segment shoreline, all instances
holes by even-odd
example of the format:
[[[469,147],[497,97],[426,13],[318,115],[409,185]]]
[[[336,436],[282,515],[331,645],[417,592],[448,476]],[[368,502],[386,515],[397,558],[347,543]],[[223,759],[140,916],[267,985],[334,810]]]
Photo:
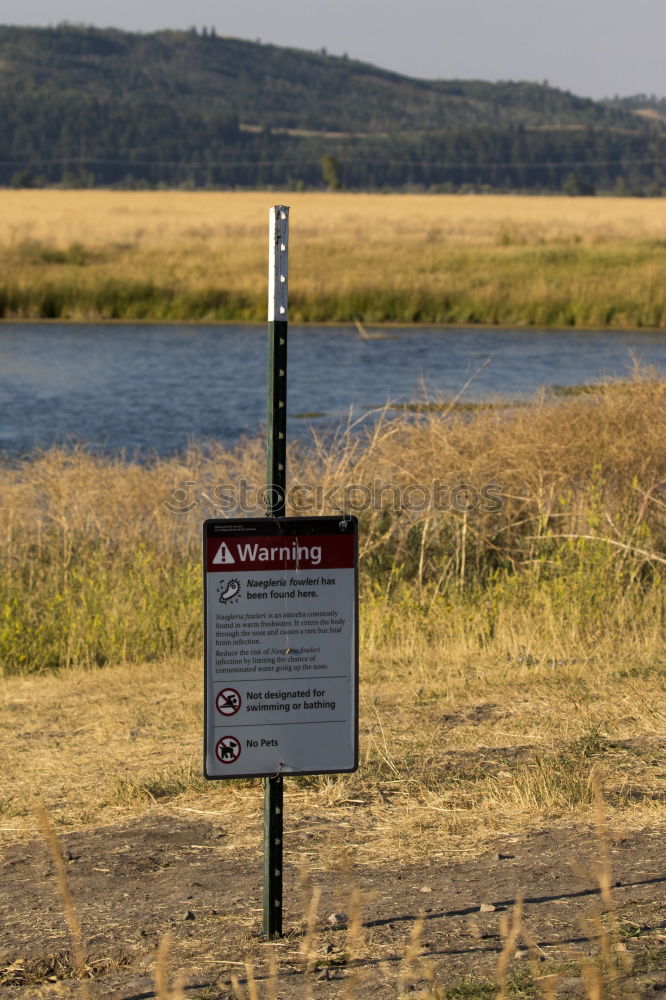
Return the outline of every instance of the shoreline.
[[[666,325],[613,326],[576,324],[566,326],[558,325],[518,323],[460,323],[437,322],[363,321],[373,333],[377,328],[395,330],[423,330],[429,328],[435,330],[506,331],[510,332],[530,331],[536,334],[555,332],[563,333],[580,332],[619,333],[666,333]],[[15,318],[0,317],[0,327],[25,325],[38,326],[101,326],[116,327],[120,326],[201,327],[232,327],[237,326],[251,328],[264,327],[268,320],[227,320],[124,318],[75,319],[42,317],[32,318],[21,317]],[[309,321],[289,320],[290,328],[334,328],[355,329],[354,321]]]
[[[420,400],[416,397],[403,402],[387,400],[358,414],[363,421],[381,410],[384,419],[409,422],[427,415],[444,419],[450,416],[474,419],[490,412],[509,414],[530,409],[539,410],[545,403],[566,403],[585,398],[596,398],[625,392],[642,383],[629,376],[622,378],[605,378],[572,384],[545,383],[522,395],[501,395],[494,393],[465,401],[447,400]],[[90,456],[107,463],[146,468],[156,468],[174,461],[185,461],[191,453],[207,454],[211,447],[233,455],[249,442],[264,442],[260,421],[255,429],[230,440],[219,437],[192,437],[185,446],[163,451],[153,445],[110,447],[81,438],[71,437],[46,444],[35,443],[20,452],[0,446],[0,468],[14,469],[25,463],[34,463],[48,454],[56,455],[77,454]],[[344,423],[344,417],[315,412],[289,413],[289,421],[297,421],[301,431],[290,436],[304,446],[312,445],[308,435],[322,418],[333,435]],[[654,381],[666,388],[666,368],[661,376]]]

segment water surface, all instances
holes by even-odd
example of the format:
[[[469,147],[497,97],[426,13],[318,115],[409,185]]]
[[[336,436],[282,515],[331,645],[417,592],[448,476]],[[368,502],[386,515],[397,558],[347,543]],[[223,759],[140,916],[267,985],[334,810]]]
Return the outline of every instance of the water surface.
[[[0,450],[14,455],[74,439],[107,452],[150,450],[164,456],[181,450],[192,440],[216,439],[229,444],[260,430],[266,419],[266,335],[264,326],[45,324],[6,324],[0,324]],[[356,416],[387,401],[457,395],[471,378],[462,398],[471,401],[496,396],[526,398],[542,385],[573,385],[629,373],[633,359],[666,370],[666,332],[555,331],[416,327],[384,329],[381,339],[361,339],[353,327],[293,327],[289,331],[289,435],[305,433],[308,422],[325,426],[346,418],[351,408]]]

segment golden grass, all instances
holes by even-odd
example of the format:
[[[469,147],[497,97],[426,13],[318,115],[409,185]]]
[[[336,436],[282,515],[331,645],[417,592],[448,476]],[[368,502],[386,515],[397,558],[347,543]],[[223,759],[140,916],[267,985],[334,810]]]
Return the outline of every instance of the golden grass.
[[[169,956],[172,942],[171,936],[168,932],[161,938],[157,952],[154,971],[154,978],[156,993],[156,1000],[185,1000],[181,980],[177,978],[172,991],[169,986]]]
[[[661,326],[666,320],[664,293],[666,200],[507,196],[403,195],[248,192],[225,193],[70,191],[0,191],[0,261],[3,271],[1,315],[26,317],[263,320],[265,313],[267,209],[280,201],[292,206],[291,275],[291,319],[321,322],[334,320],[475,322],[544,325]]]
[[[505,195],[446,195],[256,192],[139,192],[32,190],[0,191],[0,244],[34,240],[64,248],[74,243],[100,248],[110,245],[129,243],[163,252],[167,246],[173,250],[204,240],[231,256],[241,244],[254,244],[257,256],[264,262],[269,205],[291,205],[294,254],[301,253],[297,245],[338,245],[346,239],[349,254],[368,242],[394,251],[396,238],[419,245],[425,240],[465,246],[493,246],[513,241],[532,244],[566,242],[599,243],[663,238],[666,231],[666,199],[616,199]]]

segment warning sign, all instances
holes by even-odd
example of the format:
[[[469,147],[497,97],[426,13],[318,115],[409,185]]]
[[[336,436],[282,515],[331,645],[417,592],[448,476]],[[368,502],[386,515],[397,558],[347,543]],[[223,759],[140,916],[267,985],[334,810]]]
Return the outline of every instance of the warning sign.
[[[204,525],[205,644],[205,773],[207,778],[218,778],[353,771],[357,765],[357,693],[358,683],[357,630],[357,523],[355,518],[322,517],[304,518],[209,520]]]

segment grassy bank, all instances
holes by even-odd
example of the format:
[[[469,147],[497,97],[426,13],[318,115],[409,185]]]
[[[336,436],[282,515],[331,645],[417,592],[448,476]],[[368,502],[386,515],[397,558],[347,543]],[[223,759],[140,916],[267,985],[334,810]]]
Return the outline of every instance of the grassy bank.
[[[501,406],[449,412],[436,407],[382,418],[366,431],[343,429],[335,441],[293,445],[290,457],[291,483],[322,487],[293,493],[291,512],[332,512],[327,496],[347,509],[359,508],[362,536],[361,558],[366,630],[400,637],[403,619],[436,636],[437,642],[502,655],[521,649],[556,658],[585,655],[611,627],[629,649],[634,641],[656,643],[663,622],[659,611],[665,562],[664,473],[666,466],[665,385],[656,378],[638,376],[634,381],[598,386],[594,393],[537,398],[532,404],[512,409]],[[1,514],[0,659],[5,675],[199,654],[199,536],[201,519],[219,513],[215,489],[243,478],[260,488],[264,477],[263,442],[254,439],[231,451],[214,445],[143,466],[77,451],[51,450],[2,469],[4,502]],[[178,491],[189,482],[186,503]]]
[[[666,200],[570,198],[559,197],[386,195],[63,191],[3,191],[0,227],[0,317],[23,318],[261,321],[265,318],[266,225],[268,205],[282,200],[292,206],[290,317],[295,321],[438,322],[549,326],[662,327],[666,324],[666,242]]]

